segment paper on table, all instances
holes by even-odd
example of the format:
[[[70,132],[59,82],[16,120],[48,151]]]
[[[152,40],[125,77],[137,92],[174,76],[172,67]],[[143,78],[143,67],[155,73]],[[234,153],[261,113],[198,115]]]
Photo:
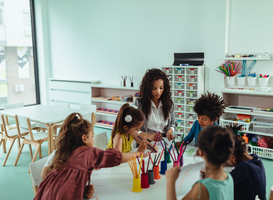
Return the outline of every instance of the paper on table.
[[[107,180],[109,177],[112,170],[112,168],[104,168],[97,170],[93,170],[93,171],[91,175],[91,184],[94,185],[105,185],[107,181]]]
[[[121,188],[114,186],[107,185],[103,186],[99,185],[95,185],[94,188],[94,193],[90,200],[107,200],[111,199],[126,200],[130,199],[131,200],[137,200],[141,199],[141,196],[133,192],[125,190]]]
[[[176,194],[177,196],[182,195],[186,195],[191,189],[193,185],[196,181],[201,180],[200,171],[205,169],[205,162],[198,162],[200,163],[190,164],[184,164],[184,166],[182,167],[175,185],[176,190]]]

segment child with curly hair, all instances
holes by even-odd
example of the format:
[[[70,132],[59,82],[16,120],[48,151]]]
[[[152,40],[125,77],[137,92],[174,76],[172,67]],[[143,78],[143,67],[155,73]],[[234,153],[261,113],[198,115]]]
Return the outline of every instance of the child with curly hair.
[[[226,105],[223,99],[219,96],[213,93],[207,92],[208,93],[202,95],[195,103],[194,108],[193,108],[196,113],[199,119],[195,121],[190,131],[187,136],[182,140],[187,143],[193,142],[192,141],[194,137],[195,139],[195,145],[197,144],[198,140],[198,135],[201,130],[205,127],[209,125],[215,124],[217,125],[216,121],[218,120],[223,113],[226,106]]]
[[[234,200],[244,200],[255,199],[256,195],[258,195],[259,199],[264,200],[266,199],[266,181],[265,170],[262,162],[259,156],[255,154],[248,154],[246,150],[246,144],[243,138],[238,135],[238,131],[242,130],[242,125],[240,126],[234,125],[230,125],[234,132],[234,136],[235,146],[234,151],[231,156],[227,163],[229,166],[233,166],[234,168],[230,173],[233,178],[234,182]]]

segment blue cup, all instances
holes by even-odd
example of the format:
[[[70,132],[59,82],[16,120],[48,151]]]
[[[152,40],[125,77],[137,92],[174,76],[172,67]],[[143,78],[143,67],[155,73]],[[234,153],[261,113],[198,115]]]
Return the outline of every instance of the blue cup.
[[[161,162],[161,167],[160,174],[166,175],[165,174],[166,169],[167,171],[167,162],[164,161],[166,160],[162,161]]]

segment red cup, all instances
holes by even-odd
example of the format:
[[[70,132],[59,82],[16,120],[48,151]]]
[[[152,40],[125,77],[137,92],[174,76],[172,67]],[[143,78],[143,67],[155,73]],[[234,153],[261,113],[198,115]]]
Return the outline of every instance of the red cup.
[[[148,173],[143,174],[142,172],[141,177],[141,188],[146,189],[144,188],[149,188],[150,186],[148,180]]]

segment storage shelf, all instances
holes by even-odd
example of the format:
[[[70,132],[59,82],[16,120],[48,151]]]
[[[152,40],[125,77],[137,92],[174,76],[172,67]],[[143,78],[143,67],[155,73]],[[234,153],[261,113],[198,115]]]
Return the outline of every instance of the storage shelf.
[[[95,126],[96,127],[104,128],[109,129],[111,129],[112,131],[113,127],[101,125],[96,123]]]
[[[133,87],[125,86],[125,87],[123,86],[113,85],[97,84],[92,84],[92,86],[91,84],[92,88],[101,88],[114,89],[129,90],[139,90],[139,87]]]
[[[268,112],[256,111],[250,112],[252,111],[244,111],[237,109],[239,110],[231,109],[225,109],[225,111],[223,112],[228,113],[241,114],[245,114],[255,116],[271,117],[273,117],[273,112]]]
[[[258,132],[254,132],[252,128],[250,128],[249,131],[238,131],[244,133],[248,133],[258,135],[268,136],[273,137],[273,134],[271,133],[266,133]]]
[[[239,61],[242,60],[249,60],[254,61],[252,60],[262,61],[266,61],[271,60],[271,56],[267,57],[259,57],[261,58],[257,57],[241,57],[237,58],[233,57],[224,57],[225,60]]]
[[[270,91],[266,93],[262,92],[260,88],[254,87],[251,87],[256,89],[253,91],[247,91],[232,89],[226,89],[221,91],[222,93],[233,94],[248,95],[255,95],[262,96],[260,95],[267,96],[273,96],[273,92],[271,89]],[[237,88],[239,86],[233,86]]]
[[[114,114],[110,114],[101,112],[96,112],[97,115],[100,115],[113,117],[117,117],[118,116]]]
[[[93,99],[92,97],[91,101],[96,102],[105,103],[109,103],[122,105],[126,103],[129,103],[131,106],[132,102],[126,102],[111,100],[105,100]]]

